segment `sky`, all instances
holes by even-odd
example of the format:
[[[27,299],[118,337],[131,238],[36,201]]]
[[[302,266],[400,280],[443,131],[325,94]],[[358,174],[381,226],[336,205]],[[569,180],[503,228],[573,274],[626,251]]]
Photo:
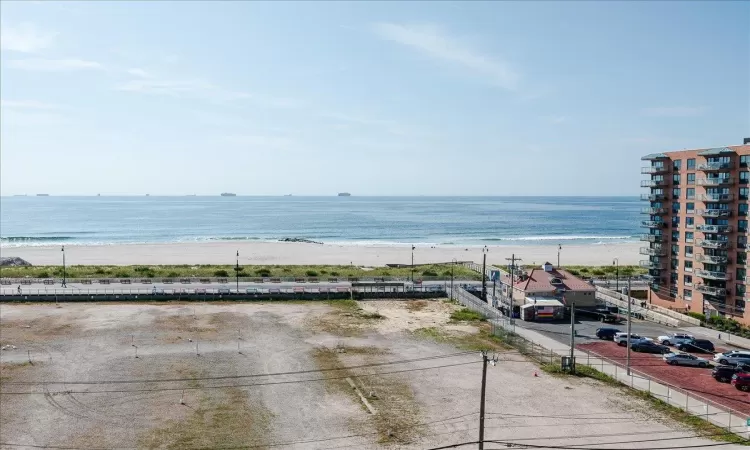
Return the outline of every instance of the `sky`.
[[[162,1],[62,2],[46,1],[0,1],[0,194],[100,195],[216,195],[224,191],[245,195],[334,195],[342,190],[357,195],[638,195],[642,156],[650,153],[741,144],[750,134],[750,2],[561,2],[276,2]]]

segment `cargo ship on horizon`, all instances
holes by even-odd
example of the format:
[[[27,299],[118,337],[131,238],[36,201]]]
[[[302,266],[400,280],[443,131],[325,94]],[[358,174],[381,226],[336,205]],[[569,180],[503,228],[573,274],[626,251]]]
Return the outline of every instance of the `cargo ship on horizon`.
[[[221,196],[224,197],[234,197],[237,195],[234,193],[228,193],[224,192],[226,193],[221,193]]]

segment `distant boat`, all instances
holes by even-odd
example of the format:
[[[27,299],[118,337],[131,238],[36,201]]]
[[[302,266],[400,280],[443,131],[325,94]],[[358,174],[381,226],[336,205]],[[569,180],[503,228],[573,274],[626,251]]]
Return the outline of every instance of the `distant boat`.
[[[150,194],[145,194],[145,196],[150,196]]]
[[[234,197],[237,195],[234,193],[221,193],[221,196],[224,197]]]
[[[351,194],[347,192],[341,192],[343,193],[338,193],[338,196],[343,197],[347,197],[351,196]]]
[[[50,195],[48,194],[36,194],[36,196],[41,197],[47,197]]]
[[[100,195],[98,192],[97,197],[101,196],[101,193]]]
[[[291,197],[293,195],[291,194],[287,194],[283,196],[287,197]]]

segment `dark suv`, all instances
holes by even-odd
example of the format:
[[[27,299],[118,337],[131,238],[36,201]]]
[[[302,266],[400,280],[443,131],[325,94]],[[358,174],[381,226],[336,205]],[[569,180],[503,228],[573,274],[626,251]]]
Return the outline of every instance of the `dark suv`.
[[[680,344],[677,348],[681,351],[703,353],[714,353],[715,349],[713,344],[711,341],[704,339],[693,339],[693,340]]]
[[[598,338],[604,340],[613,340],[616,333],[622,332],[618,329],[612,328],[598,328],[595,333]]]
[[[721,365],[716,367],[712,371],[712,376],[716,381],[723,382],[730,382],[732,378],[735,374],[748,372],[749,367],[745,365],[733,366],[725,365]]]

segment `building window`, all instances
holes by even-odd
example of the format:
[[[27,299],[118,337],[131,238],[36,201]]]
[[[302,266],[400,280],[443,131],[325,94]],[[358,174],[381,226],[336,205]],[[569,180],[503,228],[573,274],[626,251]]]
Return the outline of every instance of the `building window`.
[[[680,197],[681,191],[680,193],[680,188],[673,188],[673,192],[672,194],[674,199],[679,199]]]
[[[695,197],[695,188],[687,188],[686,191],[686,198],[689,199],[694,199]]]
[[[692,299],[692,290],[688,289],[684,289],[683,294],[683,299],[686,301],[691,301]]]
[[[678,171],[681,169],[681,160],[674,160],[673,163],[673,170]]]
[[[744,268],[737,268],[736,271],[736,279],[739,281],[744,281],[746,274],[746,269]]]
[[[735,295],[738,296],[744,296],[746,291],[746,289],[745,285],[741,284],[736,284],[735,287]]]
[[[748,183],[750,180],[750,172],[744,171],[742,172],[740,172],[740,176],[739,181],[740,184],[748,184]]]
[[[737,252],[736,255],[736,263],[739,265],[745,265],[747,261],[747,254],[744,252]]]
[[[679,242],[680,238],[680,232],[676,230],[674,231],[672,231],[672,242]]]
[[[671,247],[671,253],[674,257],[675,256],[679,255],[679,245],[673,244]]]
[[[672,205],[672,212],[675,213],[679,213],[680,209],[680,203],[678,202],[673,202]]]
[[[738,215],[741,216],[747,216],[748,214],[748,206],[750,206],[746,203],[740,203],[738,209]]]
[[[693,272],[693,262],[691,261],[685,261],[684,264],[684,271],[687,272]],[[692,254],[691,255],[692,257]]]
[[[689,158],[691,159],[687,159],[687,169],[690,170],[694,170],[695,168],[695,159],[693,158]]]
[[[693,284],[692,279],[692,275],[684,275],[684,285],[687,286],[692,286]]]
[[[747,232],[748,224],[748,220],[738,220],[738,232]]]
[[[747,247],[747,237],[745,236],[738,236],[737,241],[737,247],[741,249],[743,249]]]
[[[689,203],[686,203],[686,213],[690,214],[694,214],[695,212],[695,204],[691,202],[687,202]]]
[[[739,199],[742,200],[748,200],[750,193],[750,188],[745,187],[741,187],[739,190]]]
[[[693,256],[693,246],[686,246],[685,249],[685,257],[688,258],[692,258]],[[686,261],[686,268],[687,266],[687,262],[690,262],[690,266],[692,269],[692,262],[688,261]]]
[[[740,167],[743,168],[749,167],[748,166],[748,162],[750,159],[750,155],[741,155],[740,158]]]
[[[695,228],[694,227],[694,218],[692,217],[686,217],[686,228],[691,229]],[[690,205],[692,204],[687,204]]]
[[[690,243],[694,242],[694,233],[692,232],[686,232],[685,235],[685,241],[686,243]]]
[[[680,217],[678,216],[673,216],[672,219],[672,227],[676,229],[679,228],[680,222]],[[675,212],[677,212],[676,210]]]
[[[673,183],[674,185],[678,185],[680,184],[680,180],[681,178],[680,174],[673,174]]]
[[[687,176],[687,184],[690,185],[694,185],[695,183],[696,174],[694,173],[688,173]]]
[[[745,300],[743,299],[736,299],[735,301],[735,305],[736,309],[740,312],[744,312],[745,306]]]

